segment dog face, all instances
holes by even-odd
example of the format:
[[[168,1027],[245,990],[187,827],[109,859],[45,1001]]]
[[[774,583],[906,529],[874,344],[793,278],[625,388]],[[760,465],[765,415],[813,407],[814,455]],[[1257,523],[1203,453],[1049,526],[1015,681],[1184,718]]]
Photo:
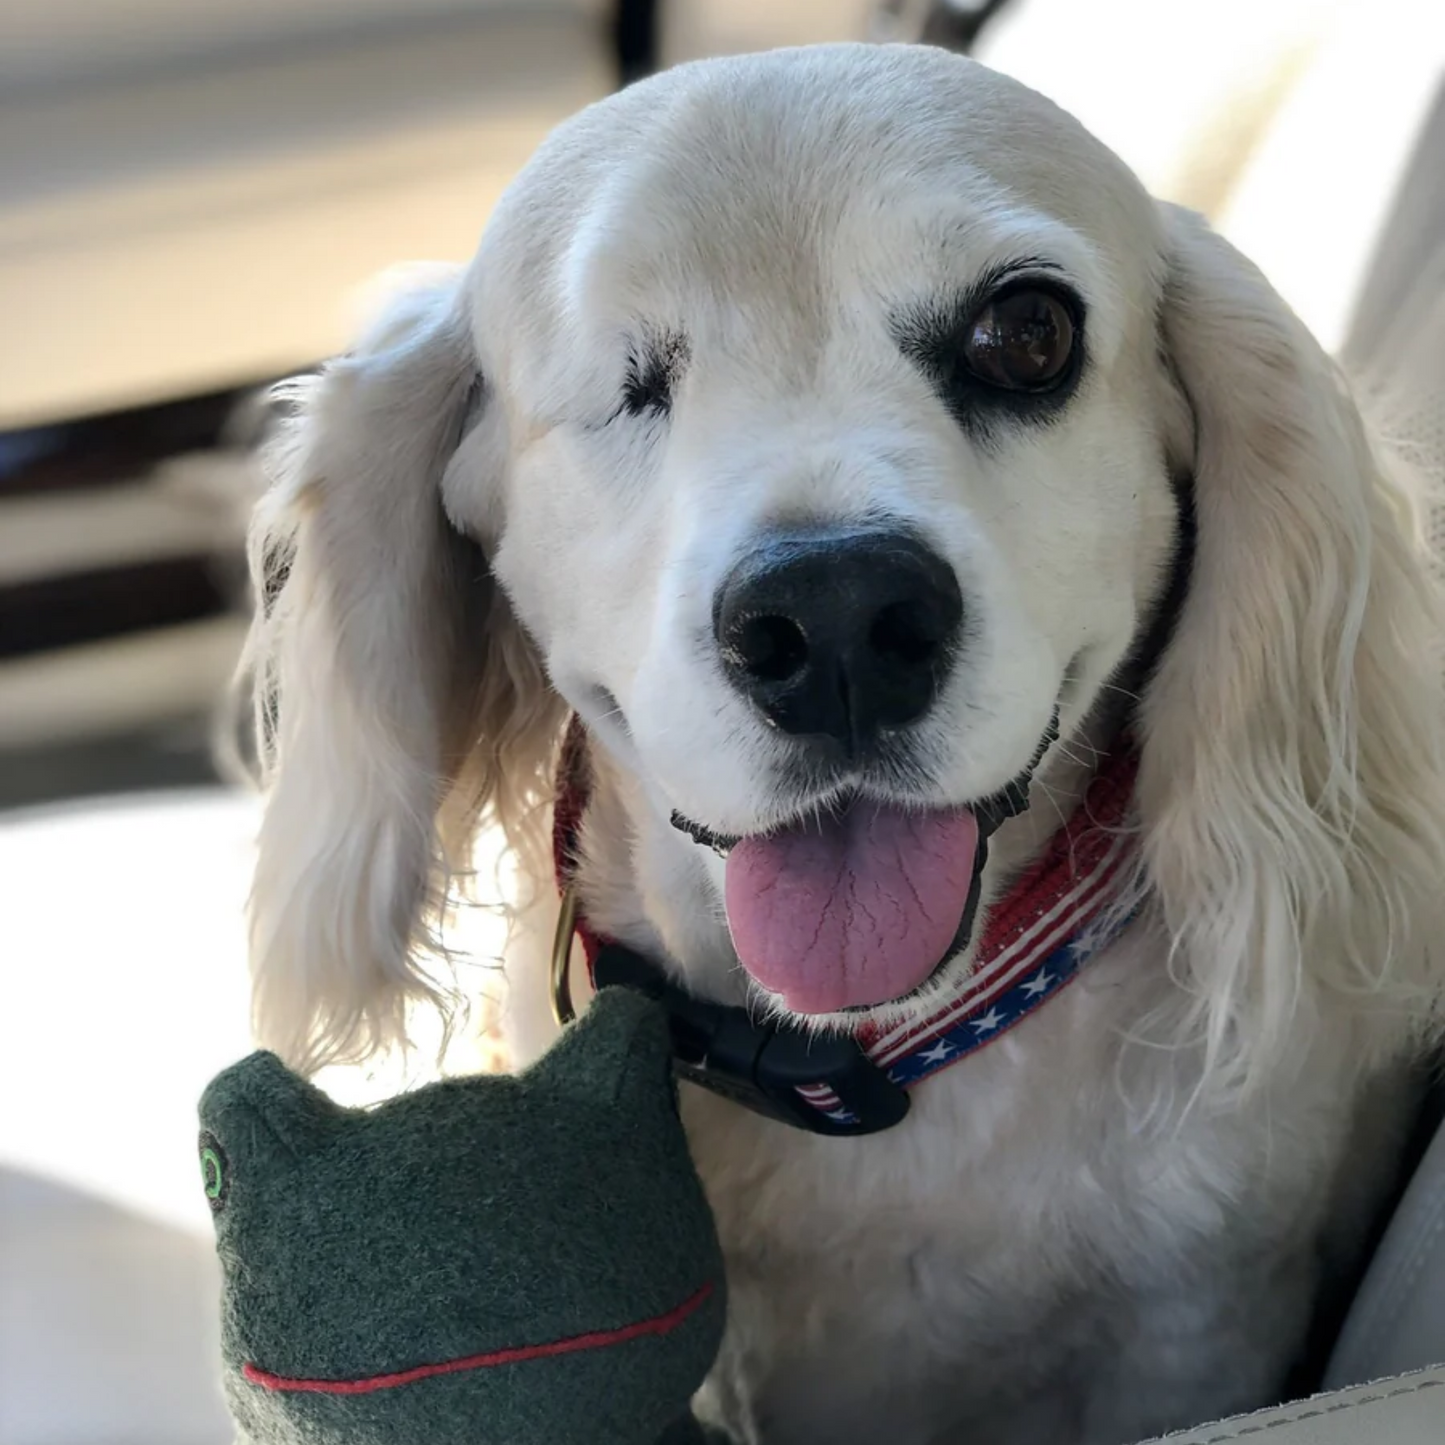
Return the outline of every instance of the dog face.
[[[515,823],[546,793],[560,717],[573,707],[665,821],[734,846],[726,864],[706,856],[741,962],[773,1004],[816,1020],[851,1019],[956,979],[985,803],[1036,763],[1056,733],[1065,750],[1141,640],[1179,556],[1181,475],[1188,472],[1200,529],[1189,596],[1139,712],[1146,853],[1176,935],[1198,933],[1202,970],[1281,937],[1272,904],[1238,907],[1242,856],[1295,908],[1290,855],[1339,853],[1339,829],[1377,783],[1424,832],[1438,780],[1420,744],[1438,725],[1385,709],[1374,721],[1419,765],[1412,783],[1339,767],[1366,728],[1352,680],[1364,662],[1387,674],[1431,610],[1397,505],[1326,360],[1256,273],[1195,221],[1155,205],[1119,161],[1048,101],[968,61],[924,48],[838,46],[684,66],[591,107],[547,141],[496,210],[473,266],[414,289],[308,391],[255,537],[258,577],[279,548],[291,558],[287,584],[255,627],[251,657],[280,713],[263,719],[273,780],[252,912],[261,1015],[272,1043],[298,1063],[394,1034],[441,848],[463,849],[479,806]],[[1230,1019],[1246,1005],[1240,965],[1203,1005]],[[1368,887],[1384,917],[1402,914],[1370,868]],[[1372,562],[1380,547],[1393,555],[1393,583]]]
[[[1157,590],[1174,535],[1175,506],[1160,431],[1161,364],[1155,340],[1164,244],[1152,203],[1108,152],[1047,103],[1001,78],[942,55],[786,53],[623,94],[556,136],[495,216],[476,266],[476,321],[488,406],[445,476],[444,499],[455,524],[479,538],[559,691],[668,806],[720,835],[763,833],[847,792],[923,809],[963,805],[996,792],[1030,763],[1057,707],[1074,723],[1121,660]],[[576,153],[599,158],[579,179]]]
[[[1155,326],[1163,268],[1161,229],[1150,200],[1109,153],[1048,103],[997,76],[937,54],[792,52],[643,87],[596,108],[553,139],[495,217],[477,263],[475,323],[488,394],[476,437],[463,444],[443,483],[449,516],[481,543],[556,687],[668,812],[715,838],[799,834],[788,857],[738,859],[725,883],[735,935],[758,982],[787,977],[784,1003],[811,1014],[893,1001],[930,975],[955,937],[972,880],[969,806],[996,793],[1036,760],[1055,718],[1070,732],[1120,665],[1158,590],[1172,546],[1176,511],[1158,419],[1162,384]],[[829,866],[817,851],[849,851],[859,911],[874,916],[902,878],[926,898],[906,958],[869,939],[852,980],[789,977],[798,939],[753,896],[791,878],[794,908],[810,908],[800,878]]]

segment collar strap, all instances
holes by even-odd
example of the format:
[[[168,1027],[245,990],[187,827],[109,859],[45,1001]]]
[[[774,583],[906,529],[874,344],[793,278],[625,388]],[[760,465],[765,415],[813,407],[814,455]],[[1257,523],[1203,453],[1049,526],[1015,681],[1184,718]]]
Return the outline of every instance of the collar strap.
[[[908,1113],[910,1088],[993,1042],[1066,987],[1133,919],[1111,910],[1138,857],[1129,824],[1138,754],[1127,744],[1105,759],[1071,819],[993,909],[964,990],[927,1018],[891,1028],[863,1027],[855,1036],[814,1034],[788,1021],[760,1022],[747,1009],[699,1000],[678,986],[657,964],[619,942],[597,934],[578,913],[572,889],[576,838],[590,790],[584,730],[575,716],[563,744],[554,817],[554,859],[565,900],[554,957],[554,993],[563,1022],[571,1016],[565,969],[574,930],[582,942],[593,987],[623,986],[639,990],[661,1003],[669,1017],[676,1073],[680,1076],[767,1117],[822,1135],[857,1136],[891,1128]],[[998,808],[981,821],[980,849],[986,859],[987,834],[1022,807],[1027,789],[1020,789],[1011,809]],[[976,907],[981,858],[968,911]]]

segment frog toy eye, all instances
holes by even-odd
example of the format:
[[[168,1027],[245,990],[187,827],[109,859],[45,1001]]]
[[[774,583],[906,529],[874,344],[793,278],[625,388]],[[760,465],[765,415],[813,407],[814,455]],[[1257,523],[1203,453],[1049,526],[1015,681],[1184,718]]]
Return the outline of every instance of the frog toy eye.
[[[229,1171],[225,1154],[216,1138],[210,1132],[202,1132],[199,1139],[199,1157],[204,1191],[212,1212],[218,1212],[223,1208],[229,1189]]]

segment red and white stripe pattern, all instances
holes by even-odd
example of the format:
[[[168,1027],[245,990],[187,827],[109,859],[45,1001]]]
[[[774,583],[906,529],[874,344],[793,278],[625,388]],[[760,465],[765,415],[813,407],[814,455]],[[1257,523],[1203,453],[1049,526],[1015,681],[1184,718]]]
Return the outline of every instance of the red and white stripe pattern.
[[[1046,851],[991,910],[965,989],[930,1017],[882,1029],[863,1029],[858,1037],[869,1057],[898,1085],[909,1087],[970,1055],[1011,1029],[1075,978],[1084,964],[1117,937],[1132,915],[1102,923],[1102,915],[1136,873],[1137,851],[1129,821],[1138,756],[1126,749],[1104,762],[1075,814],[1052,840]],[[841,1123],[853,1117],[828,1085],[799,1086],[797,1092],[808,1104]]]

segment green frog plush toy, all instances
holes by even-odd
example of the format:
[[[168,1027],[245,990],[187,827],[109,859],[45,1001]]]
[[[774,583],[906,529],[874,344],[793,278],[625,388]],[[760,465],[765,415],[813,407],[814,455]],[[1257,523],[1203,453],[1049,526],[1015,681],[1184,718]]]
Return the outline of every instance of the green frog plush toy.
[[[342,1108],[262,1051],[218,1075],[201,1099],[200,1159],[223,1271],[222,1341],[228,1404],[247,1445],[700,1445],[707,1438],[688,1408],[719,1347],[726,1307],[718,1238],[678,1120],[665,1021],[653,1003],[630,991],[605,990],[540,1063],[518,1076],[486,1076],[440,1082],[363,1111]]]

